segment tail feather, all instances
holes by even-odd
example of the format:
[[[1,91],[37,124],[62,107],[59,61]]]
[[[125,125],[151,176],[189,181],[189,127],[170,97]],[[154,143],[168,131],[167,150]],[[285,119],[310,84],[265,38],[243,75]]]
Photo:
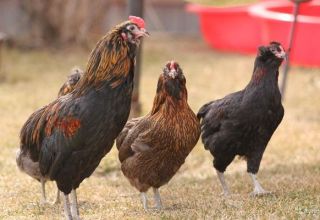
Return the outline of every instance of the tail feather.
[[[45,106],[32,114],[23,126],[20,132],[20,148],[22,153],[24,153],[29,154],[31,159],[34,161],[38,161],[40,149],[40,142],[42,134],[43,126],[44,128],[45,121],[43,118],[43,114],[45,110],[46,106]]]

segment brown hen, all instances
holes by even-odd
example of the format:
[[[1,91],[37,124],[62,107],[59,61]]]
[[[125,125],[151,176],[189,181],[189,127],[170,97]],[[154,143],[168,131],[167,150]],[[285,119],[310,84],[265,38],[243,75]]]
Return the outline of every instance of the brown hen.
[[[133,119],[128,122],[123,130],[117,138],[117,147],[119,151],[119,157],[123,174],[127,177],[131,184],[140,191],[144,208],[148,209],[146,193],[151,186],[154,191],[156,206],[159,210],[162,206],[160,195],[158,189],[172,178],[184,162],[186,158],[197,142],[200,134],[200,126],[199,121],[187,103],[187,97],[186,80],[180,67],[175,61],[168,62],[159,78],[156,94],[151,112],[143,117]]]

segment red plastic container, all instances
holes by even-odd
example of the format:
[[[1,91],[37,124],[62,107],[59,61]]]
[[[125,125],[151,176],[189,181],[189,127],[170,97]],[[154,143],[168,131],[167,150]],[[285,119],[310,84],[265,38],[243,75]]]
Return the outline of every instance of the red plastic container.
[[[320,1],[314,1],[310,3],[302,3],[299,8],[299,12],[295,34],[293,41],[293,44],[290,55],[290,59],[293,63],[305,66],[320,66]],[[262,29],[261,34],[262,43],[266,44],[272,41],[277,41],[283,44],[285,48],[288,48],[289,40],[289,34],[293,19],[292,13],[293,13],[294,4],[288,1],[272,1],[268,2],[265,2],[255,5],[250,8],[250,12],[252,15],[260,18],[261,25]]]
[[[260,25],[258,20],[253,18],[253,16],[249,13],[248,6],[231,7],[221,8],[217,7],[205,6],[193,4],[187,4],[187,10],[198,14],[200,19],[200,24],[202,33],[205,40],[210,46],[216,49],[227,51],[234,51],[242,53],[256,53],[257,47],[261,45],[260,30],[261,30]]]

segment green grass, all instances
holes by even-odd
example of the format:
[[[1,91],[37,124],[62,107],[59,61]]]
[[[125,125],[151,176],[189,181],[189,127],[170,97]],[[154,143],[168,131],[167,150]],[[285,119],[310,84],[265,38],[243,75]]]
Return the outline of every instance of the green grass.
[[[166,185],[161,188],[164,210],[144,212],[138,192],[129,184],[120,171],[116,148],[104,158],[94,174],[83,182],[78,190],[78,197],[80,205],[80,213],[83,219],[257,219],[319,219],[320,213],[320,141],[320,104],[319,100],[320,82],[320,69],[292,68],[289,78],[285,103],[285,117],[270,142],[264,155],[258,177],[262,185],[268,190],[273,191],[273,195],[253,199],[249,194],[252,190],[252,184],[246,172],[245,162],[238,158],[231,164],[226,173],[226,179],[233,194],[229,199],[220,196],[221,190],[218,180],[212,167],[212,158],[209,152],[205,151],[200,141],[190,155],[175,177]],[[3,54],[4,60],[3,72],[0,76],[0,123],[2,127],[0,134],[0,219],[61,219],[63,215],[62,205],[50,206],[39,205],[40,195],[40,184],[17,169],[15,162],[15,153],[19,144],[19,129],[33,111],[54,99],[60,86],[73,66],[84,67],[89,51],[72,49],[61,51],[37,51],[23,52],[13,49],[6,49]],[[254,57],[220,53],[211,50],[197,38],[166,38],[154,36],[145,41],[144,60],[142,69],[141,100],[144,114],[150,110],[155,92],[158,77],[166,61],[172,59],[178,60],[186,75],[190,106],[196,112],[201,105],[210,100],[222,97],[245,86],[251,75]],[[55,193],[54,185],[50,183],[48,191],[52,200]]]

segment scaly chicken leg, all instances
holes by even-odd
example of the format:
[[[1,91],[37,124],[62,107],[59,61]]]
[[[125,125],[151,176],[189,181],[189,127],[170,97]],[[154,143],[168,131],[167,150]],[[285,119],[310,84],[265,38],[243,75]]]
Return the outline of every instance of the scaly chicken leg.
[[[70,203],[69,199],[68,194],[64,194],[63,196],[64,208],[65,218],[68,220],[72,220],[72,217],[70,207]]]
[[[156,205],[156,209],[160,209],[162,208],[162,204],[161,197],[159,191],[159,189],[157,188],[153,188],[154,196],[154,200]]]
[[[40,204],[43,205],[47,203],[46,196],[45,188],[45,184],[46,180],[45,179],[41,177],[40,180],[41,183],[42,197],[40,201]]]
[[[78,204],[77,199],[76,190],[73,189],[71,192],[70,199],[71,197],[71,212],[73,219],[74,220],[80,220],[79,213]]]
[[[224,196],[228,196],[230,193],[224,177],[224,173],[220,172],[217,170],[216,171],[217,175],[221,184],[223,190],[223,194]]]
[[[249,174],[252,179],[254,186],[254,191],[252,193],[253,196],[259,196],[267,194],[270,194],[271,192],[264,190],[258,181],[256,175],[252,173],[249,173]]]
[[[40,204],[43,205],[50,203],[47,200],[46,196],[46,192],[45,187],[46,181],[45,179],[41,177],[40,179],[42,192],[42,197],[40,201]],[[60,203],[60,191],[57,186],[57,192],[55,200],[52,202],[52,206],[53,205]]]
[[[141,198],[143,205],[144,209],[147,210],[148,208],[147,196],[145,192],[141,192]]]

